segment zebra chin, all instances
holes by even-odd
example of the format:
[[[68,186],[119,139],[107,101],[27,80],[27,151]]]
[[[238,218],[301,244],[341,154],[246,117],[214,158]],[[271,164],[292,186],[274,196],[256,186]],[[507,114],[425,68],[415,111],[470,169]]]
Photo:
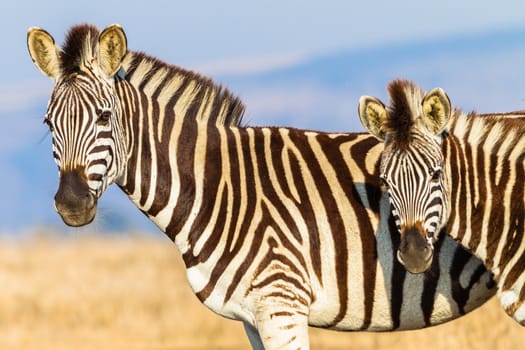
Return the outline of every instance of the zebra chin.
[[[72,227],[78,227],[86,225],[90,223],[94,220],[96,212],[96,206],[90,209],[80,212],[63,210],[61,211],[57,209],[58,213],[65,224]]]
[[[397,260],[403,265],[407,271],[414,274],[418,274],[426,272],[431,267],[433,259],[433,248],[432,241],[428,239],[422,228],[417,225],[415,226],[407,227],[402,230],[400,245],[397,251]]]

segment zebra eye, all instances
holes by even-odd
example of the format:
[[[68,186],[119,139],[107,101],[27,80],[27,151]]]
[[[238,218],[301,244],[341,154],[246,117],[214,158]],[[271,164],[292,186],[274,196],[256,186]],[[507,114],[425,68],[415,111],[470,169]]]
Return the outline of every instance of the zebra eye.
[[[109,111],[105,111],[97,110],[98,117],[96,121],[97,125],[107,125],[109,121],[111,116],[111,112]]]
[[[382,190],[387,190],[389,189],[389,185],[387,181],[384,177],[380,177],[380,186]]]
[[[430,170],[431,181],[434,182],[439,182],[441,177],[442,172],[441,169],[433,169],[435,170]]]

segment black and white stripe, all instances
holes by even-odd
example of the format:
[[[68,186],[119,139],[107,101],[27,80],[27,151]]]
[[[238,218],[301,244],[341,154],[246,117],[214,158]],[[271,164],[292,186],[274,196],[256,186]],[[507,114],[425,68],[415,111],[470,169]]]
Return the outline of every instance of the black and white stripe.
[[[83,160],[70,166],[90,170],[89,159],[101,158],[90,154],[106,152],[105,161],[97,161],[113,171],[112,176],[99,172],[105,186],[115,182],[151,220],[174,241],[183,257],[190,285],[199,299],[213,311],[226,317],[243,321],[254,348],[279,349],[308,349],[307,325],[342,330],[387,331],[420,328],[438,324],[460,316],[488,300],[494,293],[490,275],[479,262],[447,237],[436,242],[437,259],[425,276],[407,274],[396,260],[394,249],[399,240],[391,217],[388,199],[380,189],[378,179],[382,145],[373,138],[363,134],[332,134],[279,127],[245,127],[240,124],[244,106],[227,91],[198,75],[161,62],[142,53],[127,52],[119,72],[109,84],[114,103],[110,120],[103,134],[97,133],[97,102],[105,97],[105,80],[97,78],[97,69],[93,67],[92,81],[77,92],[62,81],[85,77],[74,69],[64,69],[75,74],[61,74],[55,89],[67,89],[61,94],[53,92],[47,118],[54,128],[55,153],[61,170],[66,167],[64,150],[75,150],[69,158]],[[69,40],[83,40],[97,29],[90,26],[77,26],[70,30]],[[82,127],[71,127],[76,111],[90,120],[82,121]],[[83,47],[87,45],[67,42],[64,47]],[[95,145],[101,137],[103,146]]]
[[[89,189],[98,196],[102,194],[110,183],[114,182],[118,172],[125,162],[123,155],[124,146],[120,139],[114,137],[115,134],[121,133],[120,125],[112,114],[116,107],[116,101],[111,86],[94,80],[92,75],[81,72],[75,73],[75,79],[65,80],[56,86],[50,101],[44,121],[49,127],[53,135],[53,156],[61,172],[70,171],[80,167],[85,168],[85,173]]]
[[[385,188],[389,189],[392,185],[400,191],[389,191],[389,197],[392,204],[392,210],[398,230],[410,224],[421,222],[429,240],[433,241],[437,229],[443,226],[442,218],[448,216],[443,211],[443,204],[446,200],[446,193],[443,189],[445,185],[442,177],[443,157],[441,153],[435,151],[440,145],[439,140],[428,140],[421,134],[413,132],[411,142],[412,147],[398,151],[393,151],[382,158],[381,167],[381,180]],[[422,178],[426,181],[417,181]]]
[[[484,261],[486,267],[495,273],[500,301],[506,312],[521,324],[525,326],[525,241],[524,237],[525,217],[525,111],[501,114],[479,115],[473,112],[468,114],[455,110],[447,118],[447,132],[440,134],[436,143],[436,137],[420,120],[426,117],[409,112],[405,117],[408,128],[396,119],[394,107],[385,113],[383,125],[388,127],[381,167],[383,173],[392,180],[388,191],[399,216],[401,225],[410,218],[410,212],[428,213],[421,216],[425,225],[436,225],[439,230],[446,225],[446,232]],[[405,81],[394,81],[389,87],[393,106],[407,103],[398,100],[412,101],[415,106],[420,106],[424,93],[412,83]],[[398,133],[409,132],[411,136],[408,142],[401,142]],[[435,178],[427,173],[425,169],[442,169]]]

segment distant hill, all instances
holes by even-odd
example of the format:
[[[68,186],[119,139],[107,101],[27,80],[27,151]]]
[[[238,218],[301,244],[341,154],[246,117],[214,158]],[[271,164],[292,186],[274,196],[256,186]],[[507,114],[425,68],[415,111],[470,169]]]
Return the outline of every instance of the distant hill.
[[[358,50],[350,49],[313,58],[296,65],[260,74],[218,78],[242,96],[248,107],[248,117],[256,124],[270,124],[289,125],[328,130],[362,130],[356,115],[358,100],[361,95],[373,95],[386,100],[386,84],[394,78],[405,78],[413,80],[425,89],[440,86],[446,90],[454,104],[466,110],[493,111],[505,111],[525,108],[525,28],[516,28],[451,38],[444,38]]]
[[[427,90],[439,85],[446,90],[454,104],[466,110],[475,109],[482,112],[515,110],[525,108],[525,28],[516,28],[451,38],[444,38],[358,50],[351,49],[308,59],[298,64],[260,74],[220,76],[213,77],[243,99],[247,106],[246,121],[253,125],[282,125],[331,131],[362,131],[356,112],[358,100],[361,95],[373,95],[386,100],[386,83],[393,79],[401,77],[413,80]],[[64,227],[53,208],[53,198],[57,184],[57,172],[51,154],[50,138],[40,124],[47,100],[42,100],[35,106],[25,106],[18,111],[0,116],[5,121],[24,121],[10,124],[7,137],[15,138],[23,146],[0,149],[0,167],[4,184],[4,201],[0,201],[0,211],[5,214],[0,225],[0,232],[10,232],[37,225],[51,226],[61,231]],[[101,199],[101,218],[94,224],[102,231],[157,230],[125,197],[117,188],[113,188]]]

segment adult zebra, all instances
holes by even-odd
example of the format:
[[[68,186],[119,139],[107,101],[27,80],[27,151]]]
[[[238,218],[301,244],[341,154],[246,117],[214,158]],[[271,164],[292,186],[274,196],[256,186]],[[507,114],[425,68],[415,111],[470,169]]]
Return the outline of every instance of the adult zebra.
[[[379,220],[379,211],[389,212],[389,205],[379,188],[376,171],[382,145],[366,134],[330,134],[283,128],[252,128],[239,126],[244,106],[227,91],[198,75],[161,62],[142,53],[128,52],[125,34],[119,25],[111,25],[101,32],[89,24],[71,28],[61,51],[56,47],[53,38],[42,29],[31,28],[28,33],[28,50],[38,68],[56,82],[45,119],[52,132],[54,157],[59,167],[60,183],[55,199],[55,207],[66,224],[76,226],[89,223],[95,215],[97,200],[111,183],[116,183],[151,220],[175,242],[183,257],[191,287],[202,302],[218,314],[243,321],[253,348],[308,349],[307,325],[343,330],[381,331],[419,328],[441,323],[464,314],[488,300],[494,293],[491,276],[479,262],[449,239],[440,240],[439,259],[426,276],[411,276],[395,260],[391,250],[397,239],[392,219]]]
[[[484,261],[487,268],[494,272],[500,301],[506,312],[521,324],[525,326],[525,243],[524,236],[525,202],[524,186],[525,172],[525,112],[521,111],[504,115],[479,115],[473,112],[468,114],[452,109],[448,97],[442,89],[436,88],[426,94],[412,82],[397,80],[389,85],[391,104],[388,111],[380,101],[372,97],[361,97],[359,112],[364,126],[374,135],[384,141],[385,148],[381,159],[380,174],[390,196],[393,212],[401,237],[399,254],[405,267],[420,272],[427,268],[433,240],[444,225],[448,226],[448,234]]]

